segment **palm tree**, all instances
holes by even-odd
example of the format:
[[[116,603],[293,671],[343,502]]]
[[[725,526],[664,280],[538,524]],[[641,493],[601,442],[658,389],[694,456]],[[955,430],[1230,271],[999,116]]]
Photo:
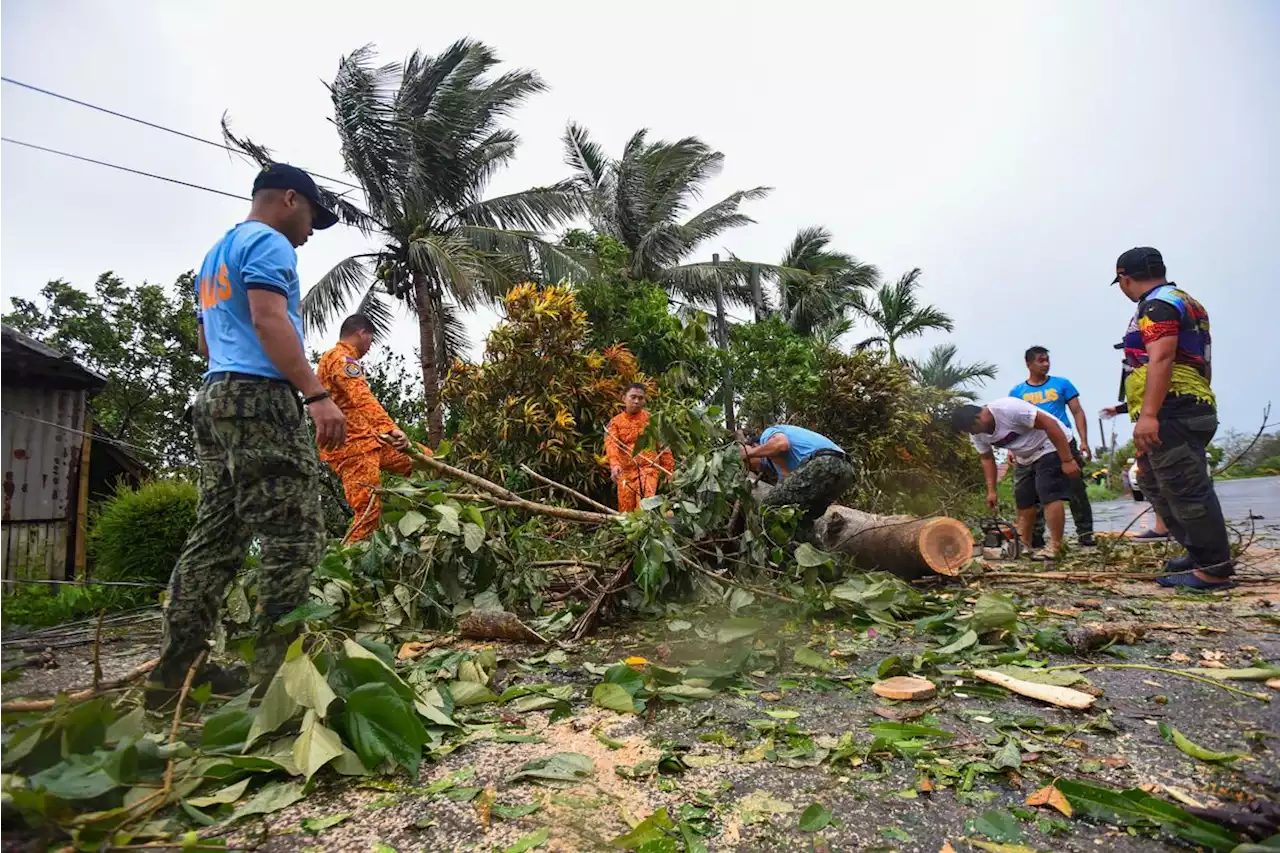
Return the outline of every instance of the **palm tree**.
[[[933,305],[921,305],[916,295],[921,270],[917,268],[905,274],[895,282],[883,284],[876,289],[874,299],[869,299],[863,290],[854,292],[851,303],[853,309],[867,319],[880,330],[881,334],[860,342],[856,348],[861,349],[871,345],[884,344],[888,350],[890,362],[897,363],[896,344],[900,339],[918,336],[931,329],[953,331],[953,322],[949,316]]]
[[[543,231],[571,220],[582,211],[582,200],[572,181],[484,199],[489,180],[516,155],[519,137],[499,123],[526,98],[546,88],[532,70],[493,72],[499,61],[493,50],[479,42],[460,40],[435,57],[415,52],[402,64],[377,65],[370,45],[342,58],[330,91],[344,163],[364,191],[367,210],[343,209],[344,217],[383,243],[377,250],[345,259],[322,277],[301,300],[304,319],[310,328],[322,327],[342,315],[354,304],[385,332],[392,317],[387,297],[398,301],[416,316],[430,442],[435,445],[443,437],[443,415],[439,402],[442,368],[464,345],[459,314],[495,299],[520,280],[559,279],[578,266],[572,256],[542,238]],[[260,159],[266,150],[227,136]]]
[[[932,347],[926,360],[911,363],[912,370],[919,384],[950,392],[956,397],[973,401],[977,395],[967,386],[983,384],[984,380],[995,379],[998,367],[985,361],[966,365],[957,360],[957,348],[955,344],[942,344]]]
[[[770,277],[777,281],[780,314],[790,327],[801,335],[818,337],[833,342],[850,328],[846,318],[856,292],[875,287],[880,273],[875,266],[861,263],[849,254],[829,249],[832,236],[824,227],[810,226],[799,230],[778,266],[770,270]]]
[[[764,198],[771,188],[763,187],[738,191],[699,212],[688,215],[706,182],[720,172],[725,157],[694,136],[673,142],[648,140],[648,130],[640,129],[627,142],[620,158],[609,158],[583,127],[570,121],[564,136],[566,163],[573,169],[572,184],[582,192],[593,229],[619,240],[630,251],[629,275],[635,279],[648,279],[690,299],[707,299],[714,291],[715,276],[743,278],[744,266],[736,261],[716,267],[709,263],[681,263],[701,244],[731,229],[754,221],[738,210],[742,202]]]

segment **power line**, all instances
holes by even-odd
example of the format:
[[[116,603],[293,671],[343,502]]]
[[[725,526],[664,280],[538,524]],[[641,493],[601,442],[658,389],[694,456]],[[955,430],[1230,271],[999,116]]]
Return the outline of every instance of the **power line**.
[[[240,200],[249,201],[249,197],[236,194],[188,182],[103,161],[22,141],[8,137],[0,137],[0,141],[73,159],[143,176]]]
[[[62,424],[38,418],[11,410],[0,410],[2,414],[53,427],[78,436],[91,438],[95,442],[117,446],[123,448],[139,451],[146,454],[152,453],[151,449],[110,437],[87,432]]]
[[[222,143],[204,138],[77,99],[8,77],[0,76],[1,81],[116,117],[169,133],[189,140],[198,142],[243,156],[245,152]],[[357,189],[363,189],[360,185],[347,181],[326,176],[308,169],[304,169],[310,174],[323,180]]]

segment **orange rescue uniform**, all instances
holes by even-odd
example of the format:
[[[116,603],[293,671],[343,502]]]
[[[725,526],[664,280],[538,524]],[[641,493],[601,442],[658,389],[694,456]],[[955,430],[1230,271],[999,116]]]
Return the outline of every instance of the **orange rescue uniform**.
[[[634,416],[624,411],[613,418],[608,425],[605,440],[606,452],[611,468],[619,467],[623,470],[618,480],[618,508],[622,513],[637,509],[640,499],[656,495],[660,472],[670,476],[674,471],[674,460],[669,448],[663,448],[656,456],[651,449],[634,454],[636,442],[649,424],[650,414],[643,410]]]
[[[342,341],[323,355],[317,369],[318,379],[347,418],[347,435],[345,443],[335,450],[320,449],[320,456],[342,480],[347,501],[354,513],[354,518],[344,542],[349,543],[367,538],[378,527],[382,502],[374,489],[380,485],[380,472],[384,470],[407,476],[413,468],[410,457],[383,442],[379,436],[398,428],[372,393],[354,347]]]

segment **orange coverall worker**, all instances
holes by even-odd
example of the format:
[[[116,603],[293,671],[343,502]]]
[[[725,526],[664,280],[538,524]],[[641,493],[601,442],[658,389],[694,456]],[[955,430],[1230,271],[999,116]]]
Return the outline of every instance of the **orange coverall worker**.
[[[607,426],[605,443],[607,456],[611,467],[621,468],[622,472],[617,481],[618,493],[618,508],[621,513],[636,510],[641,499],[656,494],[660,474],[672,475],[674,471],[674,458],[669,448],[663,448],[656,456],[652,450],[646,450],[635,455],[634,450],[637,440],[649,424],[650,414],[643,410],[634,415],[623,412],[614,417]]]
[[[374,490],[380,485],[380,472],[384,470],[407,476],[412,470],[412,459],[384,442],[378,437],[398,428],[372,393],[354,347],[341,341],[322,356],[317,369],[318,377],[331,397],[347,418],[347,437],[345,443],[334,451],[320,450],[320,456],[342,480],[346,499],[355,516],[344,542],[349,544],[369,537],[380,523],[381,500]]]

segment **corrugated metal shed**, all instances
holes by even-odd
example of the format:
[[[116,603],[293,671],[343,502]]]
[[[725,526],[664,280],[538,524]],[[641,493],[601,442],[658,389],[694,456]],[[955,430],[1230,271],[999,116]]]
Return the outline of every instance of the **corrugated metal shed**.
[[[3,411],[0,415],[0,451],[3,461],[3,562],[6,578],[65,578],[75,506],[73,499],[78,482],[87,393],[82,390],[45,390],[33,388],[4,389]]]
[[[84,530],[82,520],[76,517],[89,394],[105,385],[104,379],[41,343],[5,325],[0,353],[3,386],[0,390],[0,461],[3,465],[3,534],[0,538],[1,560],[5,578],[66,578],[75,534]]]

